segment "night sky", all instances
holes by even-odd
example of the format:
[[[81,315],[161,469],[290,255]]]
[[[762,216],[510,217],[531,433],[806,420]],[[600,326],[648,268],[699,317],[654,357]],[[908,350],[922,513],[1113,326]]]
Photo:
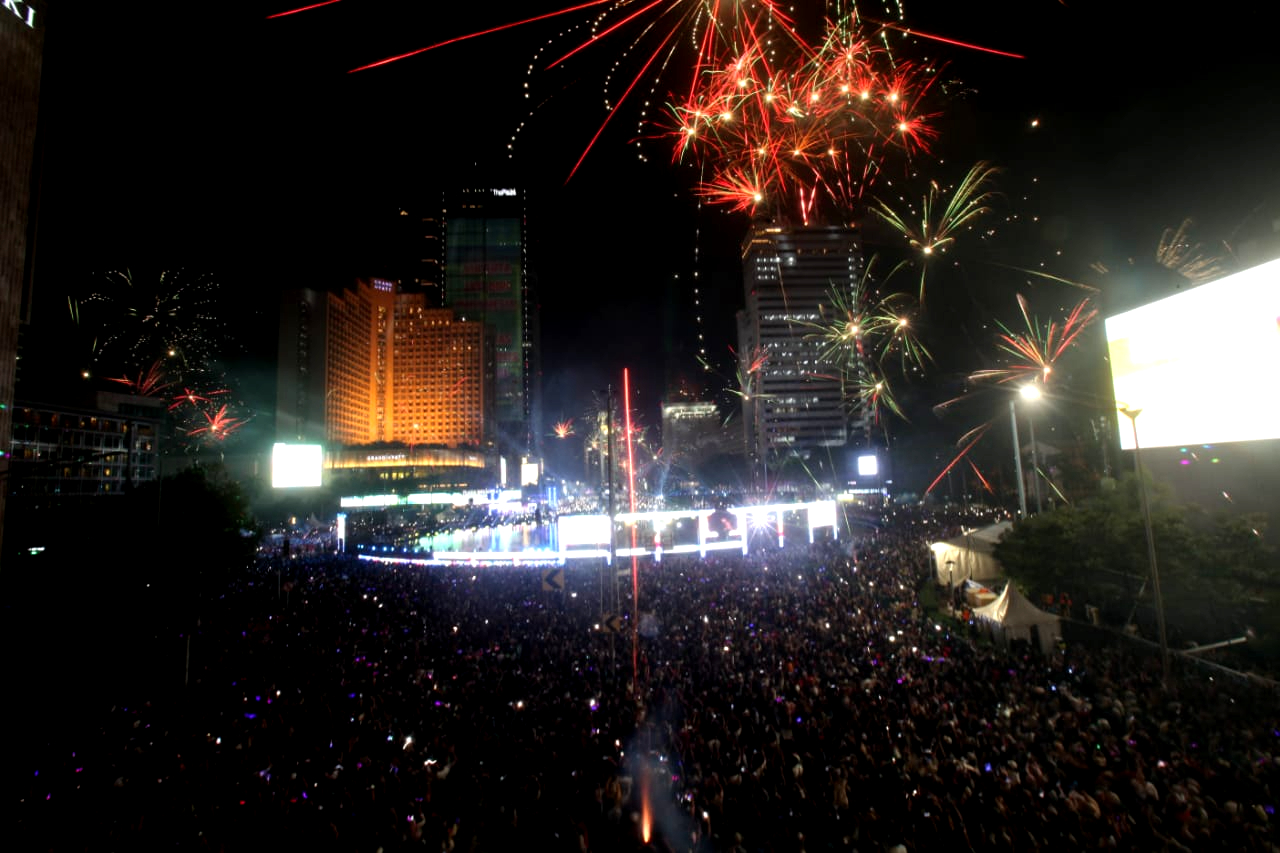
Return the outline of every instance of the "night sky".
[[[617,380],[624,365],[636,369],[640,411],[655,422],[664,373],[698,373],[692,357],[693,305],[687,285],[697,264],[708,354],[726,365],[734,312],[742,303],[737,254],[747,217],[694,203],[692,170],[674,164],[665,139],[634,144],[641,91],[611,121],[570,179],[574,165],[604,121],[601,86],[628,41],[602,39],[558,69],[527,77],[524,70],[544,44],[543,62],[583,41],[568,29],[571,16],[455,44],[381,68],[348,74],[365,63],[567,5],[543,2],[456,4],[350,0],[273,21],[266,16],[301,3],[50,4],[41,122],[43,161],[37,277],[46,311],[57,311],[68,286],[111,266],[183,266],[212,269],[228,293],[267,296],[288,285],[343,282],[366,257],[375,223],[399,206],[431,202],[447,182],[469,171],[519,182],[529,193],[529,259],[543,311],[545,411],[549,421],[582,415],[592,389]],[[930,177],[949,182],[979,159],[1001,167],[1001,208],[990,221],[1037,222],[999,250],[1020,263],[1044,260],[1063,277],[1082,278],[1094,260],[1116,266],[1152,253],[1162,232],[1190,216],[1195,240],[1212,249],[1257,229],[1280,200],[1280,124],[1273,109],[1278,72],[1266,23],[1239,6],[1185,15],[1167,4],[1035,1],[938,4],[907,0],[906,21],[918,30],[1024,55],[1020,60],[923,40],[897,50],[944,67],[939,140],[892,189],[917,198]],[[1015,311],[1014,284],[972,269],[933,301],[944,378],[969,368],[977,357],[963,348],[985,346],[983,316]],[[650,113],[688,82],[674,66],[658,79]],[[1114,279],[1108,283],[1129,302],[1163,286]],[[1045,312],[1076,301],[1084,292],[1039,290]],[[275,303],[265,300],[245,321],[270,325]],[[619,75],[641,62],[624,56]],[[506,147],[518,127],[514,159]]]

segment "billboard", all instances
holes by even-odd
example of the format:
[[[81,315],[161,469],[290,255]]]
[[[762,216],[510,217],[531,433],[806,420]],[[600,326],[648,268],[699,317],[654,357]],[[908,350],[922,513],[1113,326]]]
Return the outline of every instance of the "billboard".
[[[273,445],[271,469],[272,483],[273,488],[312,488],[322,486],[323,452],[320,444],[297,444],[277,443]]]
[[[1280,263],[1278,259],[1104,320],[1116,405],[1142,411],[1137,423],[1138,440],[1143,448],[1206,445],[1280,438],[1280,394],[1276,374],[1280,369]],[[1119,420],[1121,448],[1134,449],[1133,429],[1126,417]]]

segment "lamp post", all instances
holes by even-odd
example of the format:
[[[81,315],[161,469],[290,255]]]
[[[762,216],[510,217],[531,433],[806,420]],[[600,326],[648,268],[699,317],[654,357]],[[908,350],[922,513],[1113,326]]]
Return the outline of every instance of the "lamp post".
[[[956,597],[955,597],[954,574],[954,569],[955,561],[951,559],[946,561],[946,566],[948,570],[949,578],[949,590],[950,606],[954,611]]]
[[[1026,499],[1017,426],[1015,399],[1010,399],[1009,406],[1014,457],[1017,486],[1019,519],[1024,519],[1026,515]]]
[[[1162,680],[1167,686],[1169,666],[1169,658],[1163,601],[1158,571],[1148,494],[1142,470],[1140,450],[1136,421],[1142,409],[1119,405],[1118,411],[1130,419],[1134,441],[1134,460],[1143,516],[1149,563],[1155,600],[1162,669]]]
[[[1014,457],[1018,491],[1019,518],[1026,518],[1027,514],[1026,495],[1017,425],[1016,406],[1016,398],[1010,398],[1009,406]],[[1021,387],[1018,392],[1024,399],[1031,400],[1039,399],[1041,395],[1039,385],[1030,384]],[[1034,433],[1032,425],[1032,435],[1033,473],[1035,464],[1035,454]],[[1039,512],[1040,493],[1037,479],[1036,485],[1037,507]]]
[[[1033,415],[1029,412],[1028,419],[1029,438],[1030,442],[1032,475],[1037,515],[1043,511],[1041,486],[1038,465],[1038,450],[1035,436]],[[1039,385],[1030,384],[1022,386],[1019,390],[1020,396],[1029,401],[1038,400],[1042,395]]]

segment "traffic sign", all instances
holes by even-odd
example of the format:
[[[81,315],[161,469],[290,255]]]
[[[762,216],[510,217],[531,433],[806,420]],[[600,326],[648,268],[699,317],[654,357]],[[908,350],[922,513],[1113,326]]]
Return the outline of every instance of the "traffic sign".
[[[542,589],[545,591],[563,591],[565,582],[563,569],[556,568],[544,570],[542,576]]]
[[[601,625],[604,630],[616,634],[622,632],[623,621],[620,615],[614,614],[605,614],[601,621]]]

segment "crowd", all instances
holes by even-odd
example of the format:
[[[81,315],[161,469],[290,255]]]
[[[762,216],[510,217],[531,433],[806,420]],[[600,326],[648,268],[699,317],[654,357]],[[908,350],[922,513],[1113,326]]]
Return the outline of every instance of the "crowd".
[[[265,563],[210,601],[190,642],[184,687],[128,696],[84,696],[73,727],[55,734],[42,729],[13,792],[17,834],[33,849],[386,850],[1012,850],[1275,850],[1280,718],[1273,693],[1192,669],[1165,686],[1151,662],[1067,647],[1054,656],[991,646],[924,606],[921,594],[931,583],[925,542],[947,532],[936,519],[896,517],[859,539],[790,550],[643,563],[639,573],[640,621],[613,634],[601,620],[613,584],[599,566],[566,566],[564,591],[545,591],[539,569],[396,568],[333,557],[291,560],[284,570]]]

